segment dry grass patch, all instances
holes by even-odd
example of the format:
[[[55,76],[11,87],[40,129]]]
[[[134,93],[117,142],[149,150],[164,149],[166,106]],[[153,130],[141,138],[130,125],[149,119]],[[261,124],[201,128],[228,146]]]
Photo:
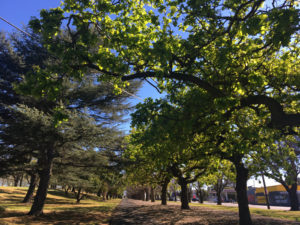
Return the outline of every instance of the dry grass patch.
[[[278,218],[285,219],[293,221],[300,222],[300,211],[295,211],[277,210],[273,210],[254,208],[250,208],[251,215],[259,215],[274,218]],[[208,208],[216,210],[223,210],[235,212],[238,212],[238,208],[233,206],[213,205],[207,204],[203,204],[193,203],[191,204],[192,206],[203,207]]]
[[[109,219],[114,208],[119,204],[120,200],[112,200],[104,202],[96,199],[96,196],[91,196],[87,199],[82,200],[78,205],[72,193],[68,196],[64,196],[64,192],[55,190],[51,190],[49,191],[44,209],[44,215],[39,217],[25,215],[30,211],[31,204],[21,203],[26,193],[27,188],[4,187],[0,187],[0,225],[13,224],[31,224],[29,225],[45,224],[108,224]]]
[[[179,204],[169,202],[167,206],[162,206],[157,202],[153,204],[135,200],[129,199],[123,201],[117,208],[112,217],[112,221],[111,225],[118,225],[122,224],[133,225],[162,225],[160,224],[169,225],[238,225],[239,221],[238,212],[233,210],[227,210],[215,209],[211,207],[198,207],[192,206],[190,210],[181,210]],[[252,214],[253,225],[299,225],[300,223],[292,221],[277,218],[273,218]]]

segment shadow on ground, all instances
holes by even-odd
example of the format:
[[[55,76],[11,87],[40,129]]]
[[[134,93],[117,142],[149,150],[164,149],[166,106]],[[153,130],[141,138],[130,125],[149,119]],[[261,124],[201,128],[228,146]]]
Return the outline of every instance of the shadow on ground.
[[[179,205],[172,205],[164,206],[156,204],[147,204],[137,200],[125,199],[121,203],[114,211],[110,221],[110,225],[137,225],[135,224],[144,225],[213,225],[238,225],[238,212],[215,210],[202,207],[192,207],[191,210],[181,210]],[[285,220],[268,218],[261,216],[252,216],[253,221],[253,225],[300,225],[300,223]]]
[[[100,224],[107,223],[108,221],[109,216],[104,213],[99,211],[97,212],[93,211],[92,213],[86,213],[84,214],[73,211],[62,211],[64,212],[59,212],[47,213],[41,216],[37,217],[33,216],[29,216],[23,213],[19,213],[11,212],[6,214],[5,217],[6,219],[4,224],[56,224],[54,225],[65,224]]]

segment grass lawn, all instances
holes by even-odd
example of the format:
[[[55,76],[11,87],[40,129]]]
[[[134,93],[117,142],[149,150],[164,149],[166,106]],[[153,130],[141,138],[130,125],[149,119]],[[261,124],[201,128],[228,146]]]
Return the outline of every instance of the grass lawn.
[[[109,219],[113,210],[119,203],[121,199],[112,200],[104,202],[97,199],[95,196],[91,196],[87,199],[81,200],[82,201],[77,205],[73,194],[71,192],[68,197],[65,196],[63,191],[57,190],[49,190],[44,210],[44,215],[40,217],[30,216],[25,215],[30,211],[31,204],[21,203],[26,193],[27,188],[19,187],[0,187],[0,225],[9,224],[61,224],[108,224]]]
[[[255,214],[268,217],[275,218],[288,219],[288,220],[300,222],[300,211],[293,211],[277,210],[273,210],[254,208],[250,208],[250,210],[251,214]],[[223,206],[207,204],[192,203],[189,205],[193,206],[197,206],[209,208],[219,210],[227,210],[237,212],[238,210],[238,208],[237,207],[229,206]]]

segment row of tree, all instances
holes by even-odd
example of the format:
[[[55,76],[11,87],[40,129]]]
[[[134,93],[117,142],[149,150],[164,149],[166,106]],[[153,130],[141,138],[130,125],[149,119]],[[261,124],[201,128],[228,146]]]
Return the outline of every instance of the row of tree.
[[[135,127],[129,138],[129,145],[125,152],[124,157],[133,164],[127,168],[127,173],[132,175],[133,179],[142,184],[150,184],[155,185],[169,182],[171,178],[175,177],[181,187],[182,197],[182,209],[188,209],[187,184],[199,181],[206,184],[214,186],[220,200],[220,194],[228,180],[235,181],[238,200],[245,199],[240,205],[248,206],[247,193],[247,180],[252,176],[267,175],[283,185],[289,194],[291,210],[298,210],[299,204],[297,197],[297,178],[299,174],[299,149],[296,145],[300,140],[292,135],[284,135],[269,128],[265,128],[261,125],[249,126],[253,118],[248,112],[243,119],[239,111],[238,119],[228,126],[229,130],[225,133],[222,126],[222,136],[216,132],[218,124],[215,128],[211,125],[202,130],[201,126],[209,120],[192,120],[193,105],[189,104],[186,111],[184,106],[179,107],[179,101],[170,105],[171,100],[159,100],[155,102],[149,98],[149,101],[139,105],[137,111],[132,114]],[[256,123],[258,118],[254,118]]]
[[[298,164],[299,152],[289,145],[299,142],[294,137],[299,135],[300,116],[299,109],[299,27],[300,17],[298,2],[291,0],[275,0],[271,1],[257,0],[200,0],[153,0],[95,1],[76,0],[64,1],[60,7],[41,11],[41,18],[31,20],[30,25],[43,39],[43,45],[50,54],[52,65],[45,67],[34,67],[26,74],[24,82],[18,87],[22,92],[36,96],[45,96],[52,100],[59,100],[66,92],[65,82],[75,82],[88,75],[90,70],[96,71],[97,82],[113,82],[116,92],[122,93],[122,88],[127,86],[130,79],[145,79],[159,90],[167,92],[166,98],[154,101],[150,99],[139,106],[133,116],[133,125],[135,129],[129,138],[128,157],[147,164],[143,171],[159,177],[166,183],[171,175],[175,177],[185,194],[186,184],[194,181],[211,170],[218,170],[219,162],[228,161],[234,165],[236,177],[236,188],[239,207],[240,224],[252,225],[246,193],[247,181],[252,171],[268,171],[272,176],[286,170],[279,169],[290,165],[294,172],[287,171],[279,181],[286,181],[288,193],[295,193],[295,178],[299,172]],[[67,106],[55,107],[56,124],[65,121]],[[296,210],[296,197],[293,203],[293,209]],[[183,208],[189,207],[183,199]],[[153,78],[154,83],[146,79]]]
[[[50,67],[55,63],[64,63],[52,56],[43,46],[43,41],[40,36],[32,34],[33,38],[14,34],[8,37],[1,33],[0,47],[1,49],[0,60],[1,67],[0,76],[0,161],[1,165],[0,172],[1,177],[6,176],[15,176],[15,184],[24,174],[30,177],[30,184],[24,202],[30,201],[38,182],[38,188],[29,215],[39,215],[43,213],[43,208],[49,185],[60,186],[64,187],[67,193],[68,189],[76,190],[76,195],[78,204],[83,195],[83,191],[97,193],[105,199],[109,193],[116,196],[121,194],[124,183],[115,159],[118,151],[120,151],[124,134],[119,130],[118,125],[124,121],[123,116],[131,108],[127,101],[129,95],[125,93],[116,95],[113,86],[106,82],[98,82],[94,71],[90,70],[80,82],[66,79],[61,75],[65,90],[58,96],[41,96],[41,98],[25,95],[26,90],[22,87],[22,83],[31,79],[32,82],[37,82],[34,77],[26,76],[33,70],[38,68],[42,69]],[[134,93],[140,85],[136,83],[126,90]]]

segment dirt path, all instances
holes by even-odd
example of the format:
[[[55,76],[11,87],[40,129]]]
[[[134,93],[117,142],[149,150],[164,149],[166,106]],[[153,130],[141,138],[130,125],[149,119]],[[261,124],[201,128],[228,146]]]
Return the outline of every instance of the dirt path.
[[[228,211],[224,211],[201,207],[191,207],[191,210],[181,210],[179,205],[175,204],[170,204],[166,206],[163,206],[158,202],[153,203],[129,199],[124,199],[113,213],[110,223],[110,225],[238,225],[238,215],[236,212]],[[252,216],[254,225],[300,225],[300,223],[278,219],[273,219],[261,216]]]

